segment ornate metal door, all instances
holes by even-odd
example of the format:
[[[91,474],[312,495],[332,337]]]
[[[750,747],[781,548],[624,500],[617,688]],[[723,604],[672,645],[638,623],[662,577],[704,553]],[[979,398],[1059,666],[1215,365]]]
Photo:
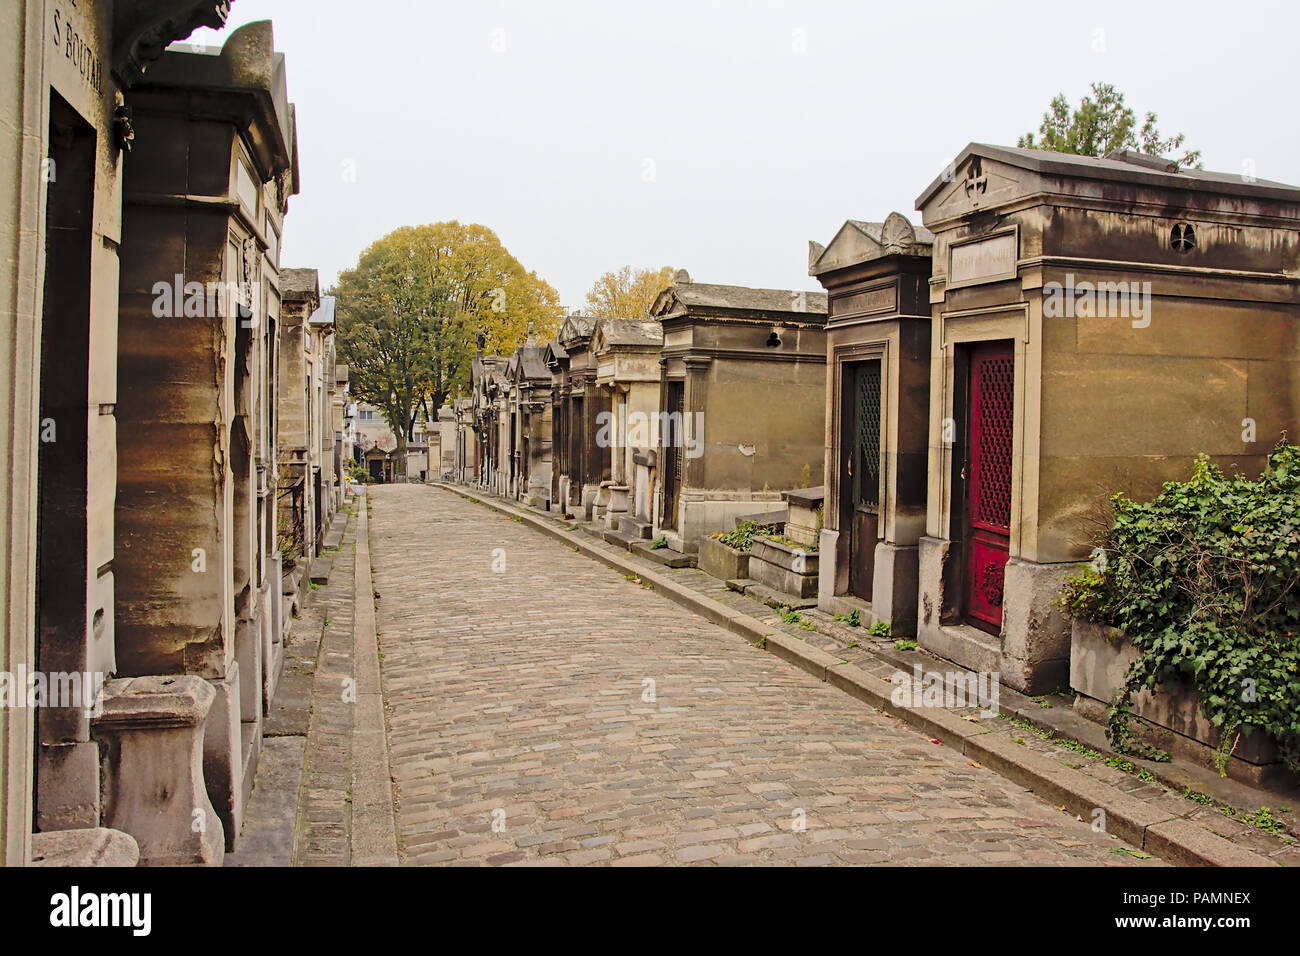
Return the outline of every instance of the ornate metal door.
[[[584,459],[583,452],[585,440],[583,397],[575,395],[570,397],[570,408],[568,422],[570,449],[567,465],[570,482],[569,497],[566,507],[575,507],[581,505],[583,486],[585,480],[583,466]]]
[[[662,525],[677,528],[677,504],[684,462],[684,382],[669,381],[667,397],[669,414],[662,434],[663,512],[660,520]]]
[[[1008,559],[1012,496],[1014,381],[1014,355],[1007,342],[975,348],[970,354],[967,459],[965,471],[967,477],[965,589],[967,622],[996,635],[1001,632],[1005,565]]]
[[[844,431],[847,459],[846,466],[848,481],[844,486],[850,497],[849,589],[852,594],[867,601],[872,601],[875,551],[878,542],[881,498],[882,361],[877,359],[846,366],[852,389],[852,403],[849,408],[849,420]]]

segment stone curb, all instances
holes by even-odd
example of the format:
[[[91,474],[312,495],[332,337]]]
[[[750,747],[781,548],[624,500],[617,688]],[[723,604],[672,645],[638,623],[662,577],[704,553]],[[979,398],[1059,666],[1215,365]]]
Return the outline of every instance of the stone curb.
[[[580,533],[559,526],[503,500],[480,496],[461,487],[432,481],[429,485],[486,506],[563,542],[588,557],[617,570],[634,574],[658,593],[888,715],[899,718],[939,742],[1089,822],[1095,810],[1104,811],[1106,830],[1134,846],[1179,865],[1239,867],[1277,866],[1272,860],[1236,845],[1192,821],[1157,810],[1122,791],[1022,747],[944,709],[900,706],[892,703],[892,683],[781,631],[774,632],[758,619],[732,609],[618,555],[591,548]]]
[[[356,680],[356,697],[353,735],[351,861],[353,866],[368,867],[398,866],[395,810],[378,648],[368,535],[368,502],[363,496],[359,510],[354,577],[354,661]]]

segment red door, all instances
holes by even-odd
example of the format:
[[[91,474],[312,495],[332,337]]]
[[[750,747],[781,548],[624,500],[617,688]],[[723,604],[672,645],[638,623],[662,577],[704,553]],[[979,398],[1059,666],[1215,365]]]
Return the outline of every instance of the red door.
[[[970,355],[967,460],[966,553],[965,593],[967,623],[998,635],[1002,626],[1004,577],[1009,550],[1013,449],[1014,357],[1010,343],[998,343],[974,348]]]

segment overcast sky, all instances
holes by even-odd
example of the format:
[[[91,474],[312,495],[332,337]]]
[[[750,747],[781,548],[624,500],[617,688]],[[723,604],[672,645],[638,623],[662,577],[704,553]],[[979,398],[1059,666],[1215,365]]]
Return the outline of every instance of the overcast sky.
[[[1126,2],[1052,3],[797,0],[606,2],[571,0],[234,0],[228,30],[198,32],[191,41],[219,45],[234,26],[271,18],[298,113],[302,191],[292,202],[283,245],[283,265],[319,268],[326,286],[370,243],[398,226],[456,219],[493,228],[513,255],[557,288],[566,306],[580,307],[597,276],[625,265],[687,268],[696,280],[778,288],[818,288],[806,273],[808,239],[827,242],[846,218],[879,220],[895,209],[914,219],[915,199],[970,140],[1014,146],[1018,136],[1037,127],[1051,97],[1060,91],[1076,103],[1095,79],[1115,84],[1138,112],[1156,111],[1165,136],[1184,131],[1211,170],[1240,171],[1251,160],[1259,177],[1300,184],[1300,84],[1296,72],[1300,6],[1293,3]]]

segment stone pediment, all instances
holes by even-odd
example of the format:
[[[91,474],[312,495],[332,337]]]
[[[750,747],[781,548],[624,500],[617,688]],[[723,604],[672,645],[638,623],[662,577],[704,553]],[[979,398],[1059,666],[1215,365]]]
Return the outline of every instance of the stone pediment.
[[[587,339],[592,335],[595,323],[594,318],[573,314],[566,318],[557,336],[558,343],[567,348],[583,339]]]
[[[856,264],[891,255],[929,256],[934,238],[924,227],[916,227],[903,215],[894,211],[881,223],[847,220],[827,247],[810,241],[809,274],[815,276]]]
[[[1005,204],[1024,189],[1023,172],[989,158],[976,154],[968,157],[953,169],[951,176],[924,206],[923,211],[927,221],[940,221],[963,217],[984,209]]]

